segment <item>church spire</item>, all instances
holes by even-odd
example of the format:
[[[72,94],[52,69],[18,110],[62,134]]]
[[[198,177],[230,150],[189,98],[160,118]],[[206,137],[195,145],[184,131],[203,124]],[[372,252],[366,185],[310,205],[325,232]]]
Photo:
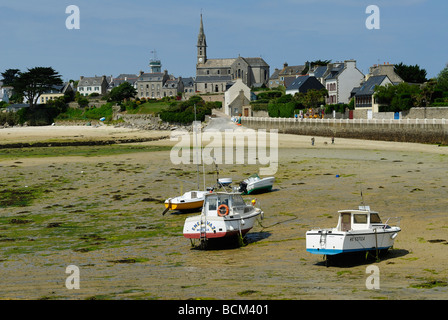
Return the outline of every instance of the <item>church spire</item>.
[[[206,59],[207,59],[206,50],[207,46],[206,43],[206,39],[204,31],[202,15],[202,12],[201,14],[200,25],[199,36],[198,34],[197,53],[198,63],[205,63]]]

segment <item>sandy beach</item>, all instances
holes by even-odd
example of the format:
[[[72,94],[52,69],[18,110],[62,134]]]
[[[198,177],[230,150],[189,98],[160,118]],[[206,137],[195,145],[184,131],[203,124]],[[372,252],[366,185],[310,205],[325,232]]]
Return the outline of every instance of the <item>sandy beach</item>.
[[[169,213],[162,217],[164,199],[177,195],[196,185],[196,165],[173,165],[170,160],[170,148],[176,143],[163,137],[171,133],[111,127],[51,126],[0,129],[0,144],[23,142],[161,137],[161,140],[116,146],[107,153],[102,149],[71,154],[76,147],[51,148],[46,156],[38,156],[39,150],[0,149],[0,185],[4,195],[22,194],[30,198],[28,202],[19,204],[3,195],[0,210],[0,262],[1,274],[0,299],[249,299],[264,300],[291,299],[295,300],[336,299],[448,299],[448,179],[448,148],[430,145],[336,138],[334,145],[329,138],[315,137],[315,145],[311,145],[311,137],[279,134],[278,165],[273,192],[245,197],[248,201],[255,197],[265,213],[265,219],[256,225],[247,236],[248,245],[238,248],[216,248],[203,251],[192,249],[188,240],[182,236],[183,222],[189,214]],[[361,189],[365,203],[378,212],[385,221],[388,217],[399,217],[402,230],[396,239],[394,248],[380,261],[354,261],[326,267],[321,257],[305,252],[305,232],[313,227],[335,227],[337,222],[337,210],[357,208],[361,203]],[[224,164],[219,166],[221,177],[231,177],[236,183],[259,170],[259,165],[236,165]],[[372,290],[366,288],[366,267],[373,263],[380,269],[380,289]],[[70,265],[78,266],[80,271],[80,290],[66,289],[66,268]],[[206,185],[213,185],[213,166],[207,166]]]

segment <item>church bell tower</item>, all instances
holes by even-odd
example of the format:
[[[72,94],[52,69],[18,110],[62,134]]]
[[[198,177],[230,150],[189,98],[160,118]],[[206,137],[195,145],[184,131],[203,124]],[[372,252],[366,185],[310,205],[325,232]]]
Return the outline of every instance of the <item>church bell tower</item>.
[[[198,37],[197,50],[197,63],[199,64],[203,64],[206,62],[207,58],[206,49],[207,51],[206,39],[204,31],[202,16],[202,14],[201,13],[200,28]]]

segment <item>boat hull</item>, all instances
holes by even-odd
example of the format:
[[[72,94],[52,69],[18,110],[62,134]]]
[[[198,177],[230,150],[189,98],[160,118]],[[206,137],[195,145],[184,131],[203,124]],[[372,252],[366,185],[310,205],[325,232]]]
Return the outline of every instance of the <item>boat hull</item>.
[[[187,210],[200,209],[203,205],[204,200],[199,200],[201,201],[181,202],[165,202],[165,207],[170,209],[171,210],[180,210],[178,211]]]
[[[386,229],[380,228],[375,230],[377,232],[353,231],[342,232],[329,229],[311,230],[306,233],[306,250],[312,254],[331,255],[335,255],[345,253],[349,253],[376,250],[386,250],[392,247],[396,236],[401,229],[397,227],[391,227]]]
[[[252,229],[257,218],[262,212],[259,210],[247,216],[240,216],[238,215],[226,217],[214,216],[206,217],[206,219],[202,218],[205,223],[205,239],[213,239],[231,237],[241,234],[243,236]],[[184,225],[183,234],[185,238],[194,239],[201,239],[201,215],[196,216],[187,218]]]
[[[276,178],[273,177],[269,178],[265,178],[258,181],[248,183],[247,188],[246,194],[252,194],[259,193],[268,192],[272,190],[275,179]]]

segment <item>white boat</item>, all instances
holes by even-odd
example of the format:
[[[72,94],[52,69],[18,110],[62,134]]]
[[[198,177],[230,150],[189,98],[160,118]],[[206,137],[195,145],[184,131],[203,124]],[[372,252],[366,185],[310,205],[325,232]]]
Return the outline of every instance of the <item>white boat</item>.
[[[259,193],[271,191],[274,183],[275,181],[275,177],[271,177],[261,178],[257,174],[253,174],[248,178],[244,180],[240,183],[240,191],[244,194]]]
[[[255,222],[258,217],[263,217],[263,211],[259,208],[255,207],[254,199],[251,204],[246,204],[243,199],[241,193],[229,192],[214,192],[206,194],[201,214],[193,217],[188,217],[185,221],[183,231],[183,236],[192,240],[196,239],[200,240],[201,246],[205,246],[208,240],[222,238],[227,239],[237,236],[244,237],[247,232],[253,227]]]
[[[357,210],[344,210],[338,211],[339,215],[338,223],[335,228],[325,229],[314,229],[306,232],[306,250],[313,254],[319,254],[329,256],[346,253],[368,251],[374,250],[377,253],[386,251],[393,246],[394,241],[401,229],[397,226],[388,226],[389,218],[384,224],[381,220],[378,212],[373,211],[367,206],[362,206]]]

